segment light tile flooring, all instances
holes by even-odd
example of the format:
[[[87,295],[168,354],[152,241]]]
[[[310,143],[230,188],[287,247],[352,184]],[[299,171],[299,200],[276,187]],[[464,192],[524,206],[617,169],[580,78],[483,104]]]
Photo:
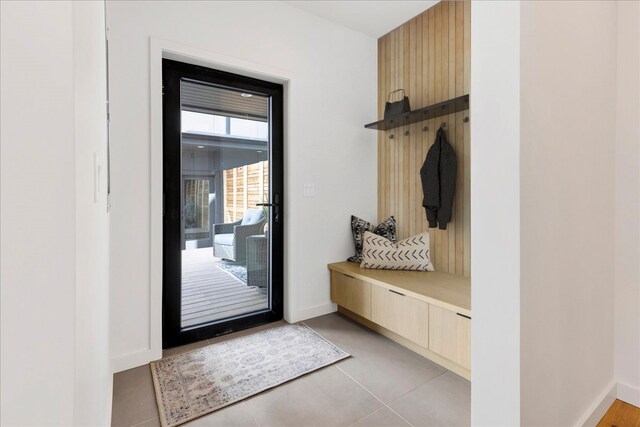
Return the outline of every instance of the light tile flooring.
[[[187,427],[206,426],[359,426],[466,426],[470,424],[470,382],[428,360],[336,313],[304,321],[307,325],[352,355],[352,357],[186,424]],[[149,366],[144,366],[116,374],[114,382],[112,426],[157,427],[159,423],[154,391]],[[244,335],[281,324],[272,324],[167,351],[165,356]]]

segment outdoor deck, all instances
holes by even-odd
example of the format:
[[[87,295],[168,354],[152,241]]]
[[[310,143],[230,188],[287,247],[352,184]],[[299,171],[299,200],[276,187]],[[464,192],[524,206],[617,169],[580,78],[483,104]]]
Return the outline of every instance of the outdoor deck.
[[[182,275],[183,279],[182,306],[182,327],[187,327],[240,315],[246,313],[268,308],[268,297],[265,291],[255,287],[248,287],[245,283],[229,272],[220,267],[221,260],[213,257],[212,248],[202,248],[182,251]]]

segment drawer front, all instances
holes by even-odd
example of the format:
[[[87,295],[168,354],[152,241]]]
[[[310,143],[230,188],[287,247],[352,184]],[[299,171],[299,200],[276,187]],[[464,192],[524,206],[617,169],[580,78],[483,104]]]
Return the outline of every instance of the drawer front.
[[[430,304],[429,315],[429,350],[439,354],[444,357],[468,369],[471,367],[471,319],[458,314],[458,313],[435,306]]]
[[[371,319],[371,284],[344,274],[333,271],[331,273],[331,300],[340,306],[369,320]]]
[[[373,285],[372,288],[372,320],[376,323],[426,348],[428,345],[428,315],[429,307],[428,303],[382,287]]]

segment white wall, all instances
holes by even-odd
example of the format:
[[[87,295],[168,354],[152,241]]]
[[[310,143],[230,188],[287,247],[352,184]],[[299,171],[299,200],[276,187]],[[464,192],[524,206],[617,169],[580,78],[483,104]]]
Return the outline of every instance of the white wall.
[[[640,407],[640,148],[640,2],[617,2],[617,73],[615,177],[615,365],[615,376],[618,383],[618,397]]]
[[[105,13],[103,1],[73,3],[74,33],[75,124],[76,172],[76,291],[75,424],[84,426],[91,425],[109,425],[111,416],[112,376],[109,343],[109,231],[107,208],[107,184],[106,180],[107,154]],[[94,182],[94,162],[97,167],[98,181]],[[94,194],[94,183],[97,188],[97,194]]]
[[[105,71],[104,66],[103,5],[99,3],[46,2],[1,2],[1,90],[1,263],[1,361],[0,384],[1,406],[0,424],[9,426],[28,425],[109,425],[111,382],[108,355],[107,237],[103,171],[100,204],[93,205],[93,150],[104,156],[105,129],[104,118]]]
[[[613,380],[614,312],[614,243],[615,226],[614,191],[616,42],[616,2],[532,2],[521,3],[521,96],[520,173],[521,181],[521,425],[571,425],[578,421],[596,398],[609,390]]]
[[[353,251],[349,223],[351,213],[374,220],[376,216],[377,194],[376,134],[362,126],[376,117],[377,44],[375,40],[279,2],[109,2],[107,6],[110,47],[110,76],[113,191],[111,224],[112,350],[116,370],[129,368],[160,356],[160,342],[156,339],[161,323],[159,307],[150,306],[151,295],[161,288],[160,274],[151,270],[152,241],[159,246],[161,229],[150,232],[152,215],[158,215],[158,210],[149,203],[158,196],[151,193],[150,174],[152,170],[150,138],[150,99],[158,95],[150,92],[150,36],[218,56],[249,64],[253,70],[282,70],[281,78],[288,79],[286,99],[285,182],[285,286],[288,290],[287,320],[295,321],[330,312],[328,263],[346,258]],[[303,183],[315,183],[317,197],[302,198]]]
[[[73,56],[72,50],[73,38],[72,6],[70,2],[53,3],[1,2],[1,9],[1,140],[1,246],[2,260],[1,329],[2,333],[1,358],[1,390],[2,406],[1,419],[3,425],[71,425],[73,420],[74,389],[75,239],[74,153]],[[38,410],[33,410],[33,402],[38,402]],[[25,159],[29,159],[29,168],[25,168]]]
[[[471,25],[471,115],[472,155],[471,160],[472,290],[473,323],[472,346],[472,426],[514,426],[519,424],[520,408],[520,304],[520,215],[519,159],[520,53],[520,4],[516,2],[487,2],[472,2]]]

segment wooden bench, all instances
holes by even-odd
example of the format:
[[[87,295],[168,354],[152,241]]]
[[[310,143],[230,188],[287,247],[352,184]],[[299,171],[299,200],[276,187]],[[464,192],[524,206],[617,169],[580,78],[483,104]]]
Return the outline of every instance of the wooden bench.
[[[358,264],[346,262],[328,264],[331,275],[331,300],[337,304],[341,313],[433,361],[465,378],[470,380],[471,350],[471,307],[470,278],[458,275],[436,272],[421,272],[363,269]]]

